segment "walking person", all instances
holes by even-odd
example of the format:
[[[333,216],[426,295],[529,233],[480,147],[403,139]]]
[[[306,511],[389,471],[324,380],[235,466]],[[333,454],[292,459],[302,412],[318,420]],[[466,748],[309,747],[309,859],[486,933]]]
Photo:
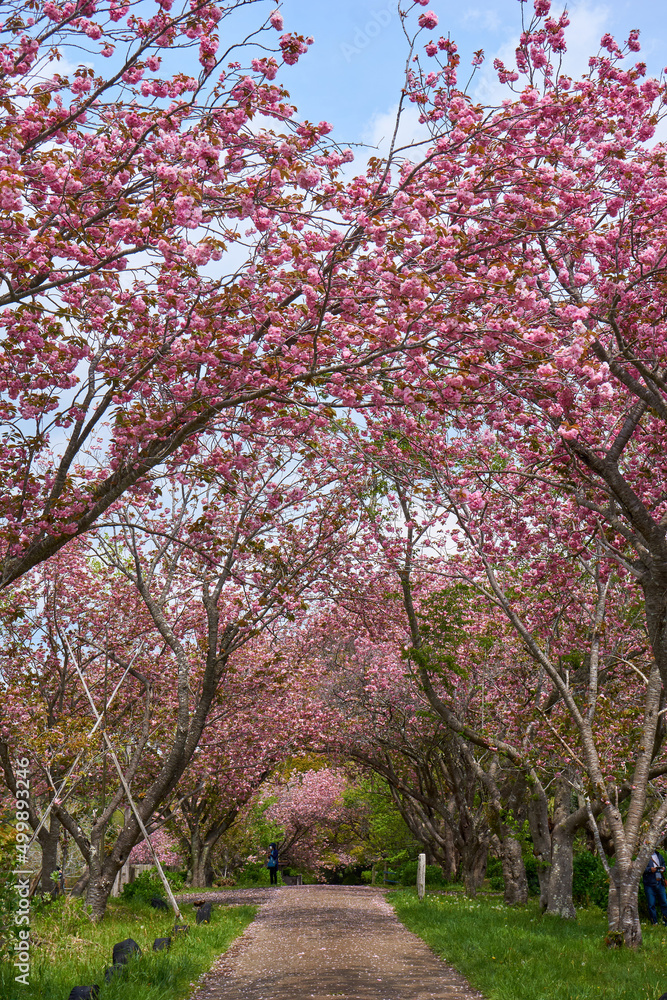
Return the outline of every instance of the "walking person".
[[[665,885],[665,861],[662,854],[656,850],[652,855],[643,873],[642,877],[651,923],[655,925],[658,921],[656,909],[656,902],[659,904],[664,924],[667,924],[667,895]]]
[[[267,868],[269,869],[270,877],[270,885],[277,885],[278,865],[278,848],[276,843],[272,842],[269,847],[267,863]]]

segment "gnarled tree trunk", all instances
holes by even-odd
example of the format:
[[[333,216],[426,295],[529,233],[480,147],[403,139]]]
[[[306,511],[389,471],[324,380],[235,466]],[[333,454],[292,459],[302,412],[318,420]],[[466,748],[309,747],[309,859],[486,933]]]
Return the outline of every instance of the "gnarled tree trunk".
[[[508,835],[503,839],[501,860],[505,885],[504,894],[504,901],[507,905],[526,904],[528,897],[528,885],[525,867],[522,854],[521,844],[515,837]]]
[[[554,824],[551,836],[551,864],[546,912],[567,919],[576,919],[576,914],[572,894],[574,836],[580,824],[579,820],[574,818],[571,809],[571,785],[566,776],[562,776],[556,783],[554,801]]]
[[[573,876],[573,843],[576,830],[566,823],[561,823],[554,827],[552,834],[552,853],[546,912],[567,919],[576,919],[576,912],[572,896],[573,888],[572,884]]]
[[[43,826],[38,835],[38,839],[42,852],[42,864],[40,890],[43,895],[50,894],[55,897],[58,893],[58,888],[52,877],[58,866],[57,856],[61,825],[56,816],[51,812],[49,819],[49,827]]]
[[[95,823],[91,832],[88,874],[89,878],[86,890],[86,903],[90,909],[91,920],[96,923],[103,917],[106,907],[107,901],[112,889],[117,870],[109,864],[109,858],[105,859],[103,851],[104,839],[107,823]]]
[[[488,851],[488,843],[480,838],[469,838],[464,845],[461,853],[462,879],[466,894],[472,898],[476,897],[477,891],[481,886],[485,876]]]
[[[642,942],[642,934],[638,909],[638,886],[639,878],[632,868],[628,870],[622,870],[617,862],[611,869],[611,877],[608,905],[608,923],[610,943],[622,943],[631,948],[637,948]]]
[[[211,845],[203,842],[200,837],[193,836],[190,843],[191,849],[191,871],[190,886],[193,888],[205,888],[210,887],[213,883],[213,870],[211,862]]]
[[[533,845],[533,850],[537,863],[537,871],[540,889],[540,908],[544,912],[548,906],[550,877],[551,873],[551,835],[549,827],[549,803],[544,789],[540,781],[535,781],[528,787],[527,804],[527,812]]]

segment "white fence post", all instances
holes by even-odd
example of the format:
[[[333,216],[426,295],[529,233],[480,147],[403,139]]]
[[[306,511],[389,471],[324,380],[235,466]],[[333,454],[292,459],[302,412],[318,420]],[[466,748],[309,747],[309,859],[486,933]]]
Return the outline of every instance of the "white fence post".
[[[420,853],[418,857],[417,884],[417,889],[419,900],[422,901],[425,896],[425,875],[426,857],[424,853]]]

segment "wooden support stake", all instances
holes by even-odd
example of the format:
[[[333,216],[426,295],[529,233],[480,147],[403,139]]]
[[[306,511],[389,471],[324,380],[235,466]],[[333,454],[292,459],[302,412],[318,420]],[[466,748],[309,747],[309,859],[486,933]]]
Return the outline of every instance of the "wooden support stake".
[[[77,766],[84,753],[83,749],[77,756],[74,762],[63,779],[58,789],[54,788],[55,794],[49,803],[26,849],[31,846],[49,817],[54,799],[60,800],[62,805],[60,797],[67,782]],[[107,709],[111,706],[119,689],[125,678],[138,652],[133,656],[122,677],[116,686],[112,694],[107,703]],[[98,716],[97,720],[87,736],[87,742],[93,736],[99,725],[102,720],[101,716]]]
[[[168,898],[176,917],[179,921],[183,919],[176,901],[153,846],[141,816],[132,796],[124,774],[113,747],[104,729],[102,735],[113,761],[129,804],[136,819],[154,861]],[[86,693],[97,722],[101,722],[102,718],[98,712],[84,676],[74,655],[66,635],[65,638],[76,670]]]

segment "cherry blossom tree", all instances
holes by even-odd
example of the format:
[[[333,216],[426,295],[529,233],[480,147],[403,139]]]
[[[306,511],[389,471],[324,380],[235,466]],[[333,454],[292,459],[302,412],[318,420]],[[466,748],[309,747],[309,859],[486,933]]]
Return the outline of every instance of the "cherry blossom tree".
[[[304,751],[319,733],[320,716],[312,700],[311,690],[317,680],[311,663],[299,661],[285,653],[290,645],[287,625],[271,638],[261,637],[247,645],[234,669],[222,679],[194,760],[179,788],[179,803],[164,813],[159,822],[171,816],[173,826],[179,835],[191,874],[190,883],[194,888],[211,885],[213,877],[212,857],[217,844],[235,822],[241,811],[269,778],[297,753]]]
[[[207,475],[210,461],[219,462],[220,455],[201,455],[188,474],[184,469],[165,506],[156,510],[152,500],[114,509],[114,517],[71,552],[80,553],[78,575],[64,576],[54,614],[60,657],[69,656],[66,663],[69,679],[88,686],[95,698],[112,689],[127,672],[140,693],[139,701],[129,687],[102,729],[102,737],[125,741],[122,782],[109,769],[105,798],[93,815],[89,834],[60,797],[51,799],[51,810],[74,838],[88,865],[87,899],[94,919],[101,918],[114,878],[140,836],[134,811],[128,809],[123,826],[107,844],[111,820],[131,790],[145,824],[173,797],[202,740],[209,716],[220,709],[221,685],[228,675],[237,675],[236,684],[251,689],[262,680],[244,665],[241,651],[261,633],[301,613],[306,597],[320,595],[328,564],[346,540],[348,521],[343,515],[343,500],[328,472],[310,457],[301,457],[271,433],[261,451],[256,440],[251,451],[226,444],[234,474],[234,488]],[[89,735],[93,720],[79,709],[78,729],[91,754],[105,761],[105,746]],[[100,621],[86,614],[81,606],[93,593],[100,602]],[[62,732],[64,763],[69,767],[75,749]],[[36,602],[28,582],[21,590],[25,602]],[[121,629],[108,628],[108,615],[120,617]],[[105,575],[114,583],[110,594],[101,583]],[[40,646],[44,635],[38,630],[33,638]],[[264,673],[276,667],[270,658]],[[34,663],[44,655],[37,650]]]
[[[511,457],[513,473],[526,479],[540,477],[545,466],[574,497],[586,524],[593,514],[607,549],[635,578],[643,590],[652,649],[664,683],[667,679],[662,650],[665,591],[661,575],[665,529],[661,458],[665,416],[661,370],[663,324],[664,145],[651,142],[665,111],[665,83],[647,78],[645,64],[630,62],[640,47],[636,30],[622,47],[606,33],[585,77],[573,80],[558,69],[566,44],[567,14],[552,18],[548,0],[535,0],[533,20],[523,28],[514,68],[496,64],[500,79],[508,88],[506,103],[494,109],[476,105],[455,83],[459,58],[453,43],[444,38],[425,46],[434,70],[413,73],[411,94],[434,138],[429,159],[404,163],[404,198],[393,203],[397,221],[420,229],[422,273],[410,286],[414,309],[450,335],[447,350],[430,354],[422,377],[398,381],[386,391],[393,394],[395,415],[408,403],[426,426],[436,427],[446,413],[456,430],[495,436]],[[419,437],[418,418],[408,432]]]
[[[185,677],[187,654],[150,586],[181,577],[155,538],[181,533],[154,520],[149,547],[114,504],[130,489],[137,505],[159,504],[160,477],[176,482],[191,461],[233,497],[242,464],[276,426],[328,461],[369,522],[367,559],[377,557],[400,584],[412,655],[431,708],[459,738],[533,772],[507,718],[503,734],[458,716],[437,686],[414,587],[433,592],[457,579],[476,589],[529,653],[526,681],[543,722],[531,731],[576,755],[589,823],[602,809],[615,839],[610,927],[633,945],[640,940],[635,891],[646,854],[663,831],[661,806],[649,816],[650,780],[659,774],[667,651],[664,334],[665,148],[652,140],[665,111],[665,81],[647,79],[634,30],[622,47],[608,33],[580,80],[561,72],[569,17],[552,15],[549,0],[536,0],[519,40],[515,67],[495,64],[508,99],[489,109],[475,103],[457,81],[461,59],[451,38],[426,38],[438,25],[434,12],[402,13],[409,42],[408,72],[398,114],[414,102],[429,139],[408,150],[397,146],[346,185],[336,174],[349,155],[324,143],[329,126],[296,125],[269,53],[244,68],[217,53],[216,25],[238,7],[170,11],[162,3],[152,20],[112,5],[100,26],[95,8],[38,6],[29,22],[18,14],[4,26],[2,97],[11,109],[3,135],[2,195],[6,212],[3,384],[3,581],[7,586],[108,515],[110,540],[96,534],[99,558],[126,574]],[[265,516],[280,537],[262,548],[255,535],[226,563],[238,540],[228,523],[218,548],[218,516],[204,502],[190,541],[213,548],[220,580],[233,581],[239,608],[269,572],[268,613],[254,597],[240,618],[229,613],[215,663],[228,662],[245,633],[271,617],[295,573],[278,555],[286,537],[315,572],[305,539],[315,523],[312,508],[286,528],[280,491],[266,495]],[[67,81],[39,60],[51,45],[85,41],[129,46],[119,75],[81,68]],[[182,44],[199,50],[198,77],[155,76],[168,49]],[[633,775],[617,770],[621,704],[638,726]],[[633,634],[624,646],[624,607],[635,606],[638,591],[652,659]],[[282,34],[276,46],[288,64],[304,52],[308,40]],[[353,442],[352,456],[314,439],[328,428]],[[607,711],[599,692],[626,670]],[[279,13],[272,14],[261,39],[283,30]],[[220,679],[208,661],[201,694]],[[454,575],[444,569],[456,543],[461,549]],[[114,863],[137,838],[128,827]],[[572,687],[567,661],[583,650]],[[174,787],[164,775],[153,803]],[[225,434],[243,439],[231,455]],[[626,817],[615,799],[628,791]],[[283,133],[256,126],[270,118]]]
[[[158,830],[150,835],[152,850],[150,850],[146,842],[142,841],[135,846],[130,853],[129,860],[131,864],[143,864],[154,865],[154,854],[163,865],[176,865],[182,863],[182,856],[178,850],[178,846],[173,837],[165,830]]]
[[[464,535],[474,564],[486,576],[486,595],[507,617],[567,707],[583,745],[589,789],[614,827],[615,857],[609,926],[633,945],[641,939],[633,896],[646,853],[662,833],[660,808],[652,816],[645,839],[637,840],[649,779],[660,743],[659,710],[665,681],[664,480],[663,290],[664,146],[650,142],[664,113],[665,82],[647,79],[645,65],[631,61],[639,47],[637,31],[621,47],[606,33],[585,77],[574,80],[563,73],[558,64],[566,44],[567,14],[552,18],[548,0],[536,0],[533,19],[524,26],[514,67],[496,66],[508,99],[495,109],[478,106],[456,84],[459,57],[450,38],[426,44],[431,70],[413,69],[407,94],[418,106],[433,141],[427,157],[404,159],[400,195],[392,203],[395,230],[411,231],[415,270],[403,272],[403,320],[438,327],[441,339],[421,364],[387,383],[376,425],[407,463],[411,451],[426,455],[435,472],[421,468],[443,510],[440,531],[447,531],[446,517],[472,524]],[[537,522],[545,535],[560,509],[573,567],[578,554],[588,566],[589,588],[578,628],[587,622],[586,660],[591,690],[598,692],[602,624],[623,616],[608,603],[635,579],[642,591],[646,627],[661,684],[656,687],[651,664],[644,664],[646,692],[629,813],[633,821],[626,828],[600,767],[587,712],[599,712],[597,697],[583,710],[540,640],[531,647],[525,620],[516,605],[516,582],[506,559],[526,556],[545,590],[549,573],[559,573],[528,530]],[[490,483],[507,508],[504,525],[498,512],[485,521]],[[402,512],[409,537],[412,517]],[[517,495],[531,503],[511,505]],[[384,273],[387,285],[397,274]]]
[[[448,431],[417,437],[413,415],[394,416],[393,427],[347,428],[346,441],[328,453],[332,464],[346,462],[348,484],[353,482],[349,457],[354,442],[360,455],[356,478],[357,498],[368,514],[369,542],[382,556],[401,588],[414,665],[429,703],[469,755],[469,744],[502,755],[518,769],[541,807],[530,811],[536,848],[548,876],[547,909],[573,916],[571,897],[572,838],[584,822],[596,830],[595,816],[603,813],[613,833],[615,856],[611,870],[610,927],[636,944],[638,928],[636,891],[646,858],[663,832],[663,809],[650,784],[665,771],[660,755],[664,734],[661,685],[655,687],[645,627],[629,575],[616,567],[599,541],[595,519],[584,529],[576,503],[557,484],[515,477],[502,448],[489,439],[486,429],[460,437]],[[471,658],[465,647],[473,635],[484,639],[483,614],[494,616],[510,658],[499,666],[501,701],[480,711],[462,713],[451,695],[457,677],[442,673],[454,657],[470,668]],[[432,596],[456,593],[458,580],[490,601],[486,613],[471,603],[462,623],[455,603],[446,603],[433,620]],[[542,770],[546,761],[560,770],[553,838],[549,838]],[[562,808],[572,786],[581,798],[576,811]],[[479,773],[496,804],[501,801],[489,781]],[[629,799],[627,824],[618,804]],[[629,719],[636,727],[628,749]]]
[[[79,658],[95,696],[105,705],[113,694],[114,668],[107,657],[99,658],[98,648],[107,646],[109,634],[132,645],[144,635],[147,624],[136,599],[114,581],[94,573],[79,548],[53,560],[45,570],[30,578],[30,584],[13,592],[11,602],[6,594],[0,621],[0,668],[2,675],[0,754],[4,784],[10,792],[16,793],[15,758],[23,753],[30,759],[30,798],[27,803],[29,821],[42,850],[41,891],[52,892],[59,837],[72,836],[86,859],[88,847],[79,824],[85,822],[85,814],[105,803],[109,760],[99,752],[98,739],[90,739],[91,722],[85,693],[76,675],[63,631],[75,621],[78,636],[89,635],[88,654]],[[131,670],[121,695],[105,714],[105,728],[127,752],[134,744],[133,730],[141,723],[141,673]],[[71,768],[72,775],[65,792],[73,822],[64,827],[54,810],[41,822]]]
[[[571,843],[576,827],[586,820],[597,834],[596,814],[603,813],[612,832],[615,852],[609,902],[609,927],[634,945],[641,940],[637,910],[637,886],[647,859],[665,829],[665,811],[660,794],[650,783],[664,775],[662,707],[665,699],[657,667],[651,660],[647,630],[628,574],[618,568],[600,543],[594,518],[586,538],[576,504],[555,485],[516,478],[497,449],[495,470],[480,438],[416,440],[391,434],[365,453],[394,485],[381,518],[376,511],[372,530],[400,582],[412,646],[410,654],[430,705],[459,739],[501,754],[522,771],[533,792],[540,789],[540,759],[558,759],[581,797],[580,809],[572,813],[557,806],[559,839],[552,839],[550,888],[554,886],[557,912],[567,913],[563,892],[571,866]],[[485,726],[478,715],[463,717],[451,698],[451,683],[442,686],[443,654],[465,656],[465,639],[479,629],[480,611],[471,605],[462,632],[450,603],[435,634],[428,613],[429,579],[461,581],[501,614],[530,655],[525,669],[516,653],[505,667],[504,712],[488,705]],[[480,474],[480,458],[489,460],[485,477]],[[458,543],[462,555],[454,557],[451,548]],[[469,489],[471,471],[477,488]]]
[[[394,801],[414,836],[451,877],[459,868],[467,891],[474,896],[484,876],[487,854],[491,847],[503,860],[507,903],[522,902],[527,898],[526,875],[515,827],[521,825],[526,815],[526,783],[524,777],[493,751],[492,740],[471,742],[466,736],[479,721],[480,673],[473,638],[466,634],[466,650],[440,644],[434,606],[443,595],[431,592],[422,608],[424,633],[429,632],[428,647],[439,658],[433,683],[451,707],[451,716],[464,720],[456,730],[430,707],[406,655],[412,643],[403,608],[390,579],[380,577],[364,592],[339,598],[348,614],[330,622],[331,641],[345,627],[345,639],[328,671],[329,683],[325,697],[341,714],[341,724],[333,729],[331,739],[356,761],[383,777],[388,783]],[[485,673],[481,685],[482,711],[488,714],[486,731],[498,737],[498,720],[491,719],[495,700],[507,699],[507,691],[496,690],[501,672],[487,650],[483,655]],[[453,603],[441,614],[447,622],[450,644],[455,614]],[[364,607],[364,627],[355,617],[355,602]],[[457,629],[462,636],[461,619]]]
[[[342,768],[327,767],[294,773],[283,783],[275,783],[266,790],[276,798],[266,812],[267,819],[280,825],[285,833],[279,845],[280,856],[291,864],[313,870],[354,863],[354,859],[350,852],[352,810],[345,806],[345,793],[351,786],[349,777]]]
[[[3,24],[0,88],[6,114],[0,136],[1,198],[6,217],[0,271],[4,351],[0,371],[0,416],[5,427],[0,458],[4,487],[1,505],[2,585],[7,586],[96,523],[120,497],[180,468],[210,428],[223,432],[243,421],[250,428],[271,413],[276,421],[302,421],[304,407],[327,422],[332,404],[347,408],[372,399],[379,387],[376,377],[400,368],[406,352],[419,354],[433,333],[386,321],[387,307],[375,292],[376,268],[395,259],[397,243],[386,249],[387,175],[366,177],[346,187],[337,174],[352,154],[325,142],[330,124],[298,123],[284,89],[274,81],[281,65],[295,63],[312,41],[283,30],[282,15],[274,10],[248,37],[225,48],[220,37],[233,38],[235,18],[260,0],[240,0],[223,6],[150,0],[148,6],[83,0],[74,6],[41,0],[27,11],[18,6]],[[57,59],[80,60],[82,48],[93,63],[59,69]],[[176,52],[188,57],[175,73]]]

